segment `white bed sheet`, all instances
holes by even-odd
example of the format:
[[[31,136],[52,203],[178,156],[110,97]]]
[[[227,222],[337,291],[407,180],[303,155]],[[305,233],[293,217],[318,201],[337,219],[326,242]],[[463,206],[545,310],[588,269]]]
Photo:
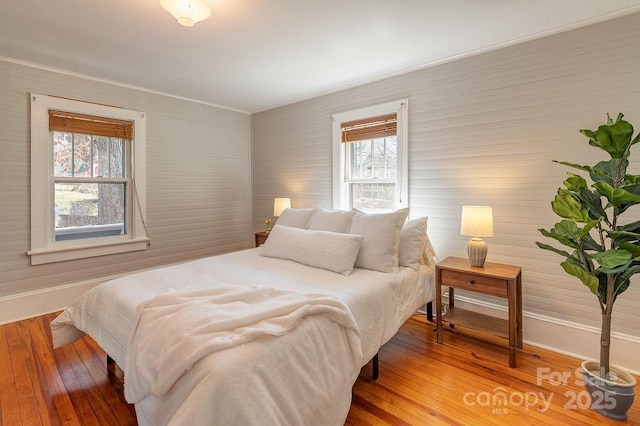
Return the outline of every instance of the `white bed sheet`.
[[[140,303],[162,294],[222,285],[272,287],[310,293],[323,293],[339,299],[349,307],[360,330],[364,364],[375,355],[380,347],[390,339],[409,316],[433,298],[433,268],[423,266],[416,271],[402,267],[397,275],[356,268],[349,277],[286,260],[262,257],[256,248],[141,272],[107,282],[88,292],[60,315],[52,324],[54,348],[70,343],[87,333],[122,367],[125,362],[127,345],[131,338],[136,320],[136,308]],[[164,423],[167,418],[178,423],[194,420],[193,415],[214,415],[216,407],[226,406],[239,396],[221,386],[206,385],[206,392],[219,400],[205,408],[211,412],[185,411],[181,400],[203,387],[201,378],[211,374],[210,367],[224,368],[224,376],[215,380],[233,381],[240,377],[247,381],[255,380],[244,373],[249,369],[262,370],[263,374],[255,374],[257,382],[243,384],[252,389],[268,387],[255,395],[260,401],[242,403],[245,409],[254,402],[263,407],[275,404],[279,409],[273,413],[273,422],[292,417],[292,421],[305,421],[300,416],[326,414],[321,401],[315,401],[306,414],[300,414],[297,401],[261,401],[280,382],[290,380],[285,376],[274,378],[272,384],[264,384],[264,378],[279,371],[281,360],[272,355],[283,350],[290,351],[286,360],[299,364],[299,370],[310,367],[303,351],[325,351],[319,355],[326,363],[315,368],[329,368],[325,380],[349,381],[348,387],[326,383],[327,388],[337,388],[336,395],[327,395],[326,407],[335,407],[336,424],[343,420],[350,404],[350,395],[345,395],[345,389],[349,390],[361,365],[331,371],[331,360],[344,355],[339,343],[331,347],[312,337],[327,333],[328,327],[309,322],[301,324],[301,331],[267,341],[258,341],[233,350],[233,357],[223,353],[198,365],[181,379],[177,390],[160,397],[151,396],[136,405],[139,421],[143,424]],[[251,420],[238,413],[233,421],[246,422]],[[317,374],[312,381],[324,380]],[[336,406],[336,399],[340,399],[342,406]],[[288,403],[296,409],[287,411]],[[326,423],[334,424],[330,415]],[[303,382],[311,378],[299,378]],[[172,394],[181,394],[175,399]]]

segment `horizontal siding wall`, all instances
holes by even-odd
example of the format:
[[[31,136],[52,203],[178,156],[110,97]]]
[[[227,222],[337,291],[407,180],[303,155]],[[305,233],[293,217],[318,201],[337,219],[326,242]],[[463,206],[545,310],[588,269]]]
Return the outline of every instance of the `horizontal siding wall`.
[[[536,229],[552,227],[557,220],[550,208],[550,204],[568,169],[551,162],[555,159],[591,165],[603,158],[577,130],[585,128],[594,129],[605,121],[607,111],[614,117],[620,111],[640,132],[640,13],[451,62],[374,83],[252,115],[254,214],[254,230],[262,230],[264,218],[270,217],[274,197],[289,196],[294,207],[332,206],[331,114],[403,98],[409,98],[409,197],[412,217],[429,215],[429,235],[440,257],[465,256],[467,238],[459,234],[461,206],[467,204],[486,204],[494,207],[495,237],[488,239],[490,261],[522,265],[524,279],[524,309],[528,312],[599,328],[599,311],[596,300],[583,285],[566,275],[559,265],[560,257],[536,248],[535,241],[544,239]],[[640,284],[636,278],[631,288],[615,304],[614,331],[640,338]],[[632,173],[640,173],[640,160],[634,159],[631,166]],[[640,159],[640,148],[636,147],[636,156]]]
[[[0,297],[7,296],[90,280],[125,272],[246,248],[252,246],[251,221],[251,175],[250,115],[219,108],[7,62],[0,61],[0,174],[2,182],[0,199]],[[147,113],[147,216],[146,220],[152,245],[144,251],[51,264],[32,266],[26,253],[30,247],[30,121],[28,96],[30,92],[53,95],[118,106]]]

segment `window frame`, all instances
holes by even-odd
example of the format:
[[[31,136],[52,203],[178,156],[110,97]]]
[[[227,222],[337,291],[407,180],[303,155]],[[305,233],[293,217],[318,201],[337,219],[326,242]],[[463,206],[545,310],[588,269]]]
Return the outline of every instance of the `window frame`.
[[[146,200],[145,113],[105,105],[31,93],[30,97],[31,103],[31,249],[27,253],[31,258],[31,265],[50,263],[147,249],[149,240],[144,220],[146,212]],[[55,183],[53,165],[53,145],[49,128],[49,110],[58,110],[81,114],[124,120],[133,121],[133,134],[130,143],[130,163],[127,167],[130,171],[130,186],[126,189],[129,202],[125,211],[127,234],[123,235],[59,241],[55,241],[55,206],[54,191]]]
[[[397,175],[395,180],[396,190],[395,210],[409,206],[408,193],[408,98],[381,104],[335,114],[332,117],[333,172],[333,208],[347,210],[351,210],[350,199],[350,184],[354,181],[348,179],[346,167],[347,163],[346,150],[342,141],[342,123],[372,118],[395,113],[397,117]],[[388,179],[378,180],[379,183],[388,183]]]

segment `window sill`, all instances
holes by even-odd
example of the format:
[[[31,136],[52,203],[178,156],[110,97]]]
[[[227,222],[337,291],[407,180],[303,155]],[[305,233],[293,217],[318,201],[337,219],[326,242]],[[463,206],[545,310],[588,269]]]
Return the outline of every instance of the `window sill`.
[[[26,253],[31,256],[31,265],[35,265],[65,261],[128,252],[144,250],[148,247],[149,238],[140,238],[130,240],[96,244],[90,245],[76,245],[73,247],[63,247],[49,248],[30,251]]]

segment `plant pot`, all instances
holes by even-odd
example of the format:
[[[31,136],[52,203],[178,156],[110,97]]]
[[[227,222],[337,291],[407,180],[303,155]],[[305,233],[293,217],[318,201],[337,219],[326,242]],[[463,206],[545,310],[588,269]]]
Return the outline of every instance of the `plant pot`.
[[[599,413],[609,418],[622,421],[627,419],[627,412],[633,403],[635,395],[635,387],[637,382],[634,376],[616,367],[610,367],[611,378],[607,380],[600,378],[600,366],[598,361],[584,361],[582,364],[583,375],[585,386],[591,397],[591,407]]]

